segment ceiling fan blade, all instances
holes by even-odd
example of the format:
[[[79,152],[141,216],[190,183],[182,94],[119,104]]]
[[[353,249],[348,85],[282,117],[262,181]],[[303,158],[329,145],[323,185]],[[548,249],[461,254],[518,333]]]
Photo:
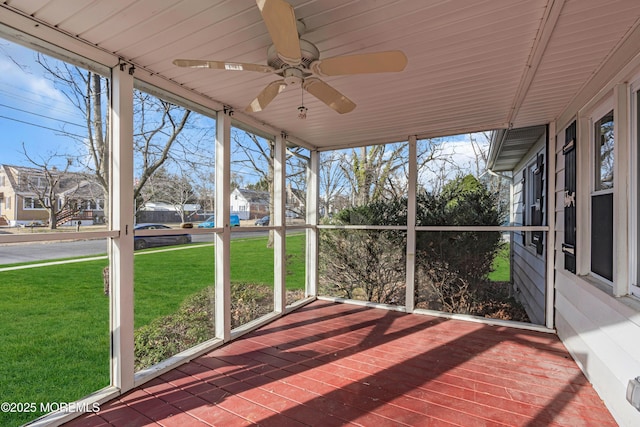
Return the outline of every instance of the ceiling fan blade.
[[[286,83],[282,80],[278,80],[273,82],[266,86],[254,100],[246,107],[245,112],[257,112],[261,111],[281,92],[286,88]]]
[[[316,61],[313,62],[310,67],[313,72],[321,76],[332,76],[371,73],[398,72],[404,70],[407,64],[407,56],[401,51],[384,51],[386,52],[369,53],[334,57]]]
[[[347,113],[353,110],[357,106],[352,101],[322,80],[313,77],[305,79],[303,85],[303,89],[310,93],[331,108],[341,114]]]
[[[301,53],[295,14],[292,6],[283,0],[256,0],[264,21],[279,57],[288,64],[293,65],[297,65],[301,63]]]
[[[174,59],[173,64],[180,67],[191,68],[202,68],[217,69],[235,71],[250,71],[268,73],[275,71],[275,69],[266,65],[257,64],[222,61],[195,60],[187,59]]]

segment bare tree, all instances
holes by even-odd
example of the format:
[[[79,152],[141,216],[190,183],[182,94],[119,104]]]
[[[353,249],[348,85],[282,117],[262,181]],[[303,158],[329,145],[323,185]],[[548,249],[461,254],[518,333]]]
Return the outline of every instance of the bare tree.
[[[24,156],[33,167],[21,170],[20,186],[29,193],[33,195],[34,207],[41,207],[47,210],[49,229],[56,229],[59,213],[69,208],[69,204],[78,188],[81,180],[81,175],[68,172],[73,162],[71,158],[66,158],[64,169],[60,169],[56,166],[56,162],[61,156],[53,153],[42,157],[38,160],[29,155],[23,142],[22,146]]]
[[[406,194],[408,174],[408,147],[406,143],[391,144],[360,147],[342,155],[340,166],[350,188],[353,205],[364,205],[377,200],[390,200]],[[443,142],[439,139],[422,140],[417,153],[417,165],[419,169],[436,160],[444,159]]]
[[[287,209],[289,214],[293,214],[304,218],[306,214],[307,171],[310,164],[310,156],[300,147],[287,148],[286,163]]]
[[[274,200],[274,181],[273,183],[274,171],[275,141],[266,139],[262,139],[252,133],[238,130],[232,133],[232,137],[235,143],[236,151],[232,154],[236,159],[231,161],[246,170],[250,171],[260,178],[258,181],[262,181],[266,184],[269,195],[270,226],[273,222]],[[273,231],[270,229],[267,245],[269,248],[273,247]]]
[[[134,165],[140,173],[134,186],[134,199],[139,201],[142,190],[147,182],[158,169],[169,159],[172,152],[172,148],[177,141],[180,134],[184,130],[191,112],[154,96],[140,91],[134,91],[134,122],[138,130],[134,135],[134,148],[137,158]]]
[[[82,115],[86,135],[79,136],[74,132],[67,132],[64,123],[61,130],[62,134],[78,141],[85,147],[85,155],[77,156],[77,160],[87,170],[91,171],[94,178],[103,190],[105,207],[104,205],[105,218],[108,218],[110,159],[109,139],[110,117],[109,113],[110,93],[110,80],[94,72],[77,67],[61,61],[52,61],[44,55],[37,53],[36,61],[43,67],[56,87],[78,111]]]
[[[46,71],[48,76],[84,119],[85,135],[79,136],[61,129],[62,134],[78,140],[85,146],[85,152],[76,159],[88,170],[103,189],[105,204],[109,201],[110,149],[109,144],[110,138],[109,131],[110,127],[109,104],[110,80],[94,72],[59,61],[54,61],[39,53],[36,60]],[[134,94],[134,119],[136,130],[134,136],[134,145],[138,170],[137,179],[134,189],[134,200],[140,200],[140,194],[150,177],[170,158],[173,148],[178,142],[180,134],[187,128],[191,112],[185,108],[179,107],[149,94],[136,90]],[[183,144],[183,150],[175,150],[182,155],[182,160],[186,160],[189,151],[194,151]],[[105,205],[105,216],[110,210]]]
[[[233,158],[232,163],[240,167],[244,171],[258,177],[258,181],[269,192],[269,211],[271,215],[274,211],[274,169],[275,141],[261,138],[255,134],[245,131],[235,130],[232,134],[235,150],[232,154]],[[305,157],[300,154],[302,149],[295,147],[288,149],[287,157]],[[273,231],[270,230],[267,247],[273,247]],[[270,224],[273,224],[273,215],[270,216]],[[239,175],[235,178],[237,179],[243,175]]]
[[[341,167],[342,155],[337,151],[321,152],[320,161],[319,186],[320,198],[320,212],[327,216],[339,206],[337,199],[340,195],[344,195],[345,188],[348,184],[347,178],[345,174],[345,170]]]
[[[142,190],[139,197],[141,205],[150,201],[167,203],[173,207],[180,217],[181,222],[186,222],[186,212],[185,205],[196,202],[195,192],[191,180],[186,174],[180,173],[175,174],[169,172],[164,168],[160,168],[151,176]]]
[[[207,212],[213,212],[215,204],[215,171],[212,165],[198,165],[195,166],[191,175],[195,192],[202,211]]]
[[[345,154],[340,166],[343,170],[345,176],[349,182],[353,205],[365,205],[371,202],[382,198],[387,188],[388,181],[394,172],[401,168],[403,163],[406,163],[406,144],[401,144],[366,146],[351,150],[350,154]]]

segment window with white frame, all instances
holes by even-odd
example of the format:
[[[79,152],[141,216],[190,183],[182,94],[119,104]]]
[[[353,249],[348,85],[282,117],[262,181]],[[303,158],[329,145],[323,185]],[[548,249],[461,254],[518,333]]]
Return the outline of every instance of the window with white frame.
[[[609,281],[613,281],[613,204],[614,182],[614,150],[615,146],[614,125],[614,111],[605,107],[604,113],[601,108],[592,116],[591,151],[592,178],[591,193],[591,261],[591,272],[596,275]]]
[[[28,177],[29,187],[32,188],[44,188],[48,185],[48,181],[47,180],[44,176],[33,175]]]
[[[41,209],[45,209],[45,208],[42,204],[39,199],[32,197],[25,197],[23,200],[23,209],[28,210]]]

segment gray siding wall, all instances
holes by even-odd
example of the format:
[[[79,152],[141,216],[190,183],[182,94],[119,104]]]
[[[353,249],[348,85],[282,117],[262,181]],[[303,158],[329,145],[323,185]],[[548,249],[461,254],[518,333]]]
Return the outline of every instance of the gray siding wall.
[[[534,246],[528,245],[524,242],[524,233],[514,232],[512,236],[511,248],[512,260],[512,278],[516,298],[523,304],[532,323],[545,325],[545,273],[546,269],[545,254],[537,255]],[[545,153],[544,140],[540,140],[514,172],[513,204],[512,208],[514,224],[520,226],[526,225],[523,216],[524,207],[523,202],[524,195],[523,188],[523,177],[529,165],[535,161],[537,155]],[[543,192],[544,202],[544,220],[546,224],[547,193],[545,188]],[[547,239],[545,235],[544,241],[546,253],[546,245]],[[547,162],[545,157],[545,171]]]

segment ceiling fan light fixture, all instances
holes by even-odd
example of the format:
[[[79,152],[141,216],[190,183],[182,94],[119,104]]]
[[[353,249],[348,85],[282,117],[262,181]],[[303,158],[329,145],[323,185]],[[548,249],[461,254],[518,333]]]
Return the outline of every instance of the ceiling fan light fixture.
[[[304,90],[301,89],[301,106],[298,107],[298,119],[302,120],[306,119],[308,110],[304,105]]]
[[[298,107],[298,119],[299,119],[303,120],[307,118],[307,114],[308,108],[303,105],[302,105]]]

